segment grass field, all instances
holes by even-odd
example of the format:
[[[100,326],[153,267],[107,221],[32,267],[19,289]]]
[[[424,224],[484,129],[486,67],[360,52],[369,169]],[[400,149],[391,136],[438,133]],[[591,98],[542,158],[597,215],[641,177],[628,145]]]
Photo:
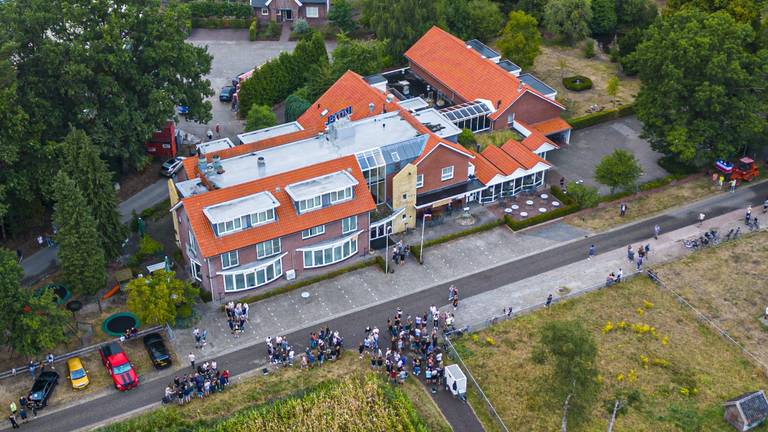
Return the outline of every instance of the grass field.
[[[571,225],[597,232],[633,221],[651,216],[673,207],[699,200],[722,191],[712,187],[709,179],[704,177],[697,177],[693,179],[676,182],[662,188],[644,192],[617,200],[601,204],[597,207],[579,212],[565,218],[566,222]],[[619,207],[621,202],[627,203],[628,211],[624,217],[619,216]]]
[[[577,320],[591,330],[598,348],[597,363],[600,385],[599,397],[588,423],[569,430],[605,431],[611,414],[605,406],[613,403],[615,392],[637,390],[641,396],[616,423],[613,431],[652,432],[679,431],[732,431],[723,419],[722,402],[743,392],[767,387],[768,380],[762,371],[743,357],[740,351],[698,321],[688,309],[682,307],[671,295],[643,277],[556,305],[550,310],[544,310],[496,325],[473,336],[466,336],[457,342],[459,352],[464,353],[466,363],[511,430],[542,431],[559,430],[563,403],[548,404],[539,384],[545,379],[549,367],[534,363],[531,356],[542,324],[552,320]],[[476,397],[469,397],[476,413],[486,410]],[[498,429],[489,424],[488,415],[480,417],[489,431]],[[613,330],[603,332],[610,321]],[[485,341],[489,337],[494,341],[493,346]],[[757,430],[768,430],[765,425]]]
[[[294,429],[295,423],[315,418],[324,421],[336,415],[348,420],[359,416],[359,424],[364,424],[367,417],[380,418],[382,429],[365,429],[370,430],[415,430],[450,431],[449,427],[429,395],[414,381],[396,389],[384,382],[383,377],[365,373],[365,363],[361,363],[355,355],[347,355],[338,361],[310,371],[289,368],[264,376],[253,376],[236,383],[223,393],[215,394],[202,401],[196,400],[189,404],[179,407],[167,407],[100,429],[105,432],[127,432],[216,430],[261,431],[273,430],[288,431],[296,430],[309,431],[353,430],[347,423],[316,429],[310,423],[299,429]],[[265,419],[281,413],[290,418],[281,421]],[[399,422],[391,427],[385,427],[385,419],[393,418]],[[264,419],[263,427],[256,427],[252,421],[257,418]],[[229,421],[235,421],[237,428],[230,427]],[[276,406],[270,405],[277,401],[282,401]],[[311,395],[306,399],[301,398],[307,394]],[[370,403],[360,403],[361,399]],[[315,425],[322,426],[319,420]]]
[[[475,135],[477,141],[480,146],[480,151],[484,150],[487,146],[491,145],[499,147],[506,143],[509,139],[514,139],[518,141],[522,141],[525,138],[515,130],[507,129],[509,130],[504,130],[482,133]]]

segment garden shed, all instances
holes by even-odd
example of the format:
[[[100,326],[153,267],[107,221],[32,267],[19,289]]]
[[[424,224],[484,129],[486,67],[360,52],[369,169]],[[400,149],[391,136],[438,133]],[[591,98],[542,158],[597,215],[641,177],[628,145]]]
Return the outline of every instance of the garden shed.
[[[725,420],[735,427],[740,432],[748,431],[762,424],[768,417],[768,401],[763,390],[745,393],[727,401],[724,404],[725,409],[724,416]]]

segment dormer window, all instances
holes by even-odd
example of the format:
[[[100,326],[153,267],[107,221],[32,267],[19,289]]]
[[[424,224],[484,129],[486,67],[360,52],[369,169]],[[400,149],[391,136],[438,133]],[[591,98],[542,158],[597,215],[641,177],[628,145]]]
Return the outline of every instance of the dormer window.
[[[298,201],[299,212],[302,213],[318,208],[322,207],[322,196],[317,196],[312,198],[305,200]]]
[[[334,203],[346,200],[352,198],[352,186],[343,190],[330,192],[330,203]]]
[[[255,226],[271,222],[276,220],[276,209],[279,205],[279,203],[270,192],[261,192],[256,194],[204,208],[203,212],[211,223],[217,236],[220,236],[243,230]]]
[[[314,178],[286,186],[285,190],[295,203],[297,209],[300,214],[339,203],[353,198],[354,194],[353,188],[358,184],[357,179],[345,170]]]

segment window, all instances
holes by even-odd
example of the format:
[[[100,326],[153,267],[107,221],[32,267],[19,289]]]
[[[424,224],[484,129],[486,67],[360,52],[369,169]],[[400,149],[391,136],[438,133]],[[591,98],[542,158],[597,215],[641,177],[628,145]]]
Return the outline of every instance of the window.
[[[345,234],[353,231],[357,229],[357,216],[352,216],[341,220],[343,221],[342,222],[342,233]]]
[[[304,200],[298,202],[299,208],[299,212],[302,213],[316,208],[320,208],[322,205],[322,196],[316,196],[316,197]]]
[[[403,193],[405,194],[402,194],[402,200],[407,200],[407,194]]]
[[[227,274],[223,275],[225,291],[230,292],[253,288],[266,284],[282,276],[282,257],[267,265],[256,269],[251,269],[238,273]]]
[[[221,255],[222,269],[225,269],[237,266],[239,265],[238,251],[231,251]]]
[[[454,167],[452,166],[448,166],[450,167],[446,167],[442,168],[441,175],[441,181],[446,181],[452,179],[454,175]]]
[[[261,10],[261,15],[268,16],[269,14],[269,9],[265,7],[262,7]]]
[[[352,237],[339,243],[328,245],[320,249],[310,250],[304,250],[303,255],[305,268],[321,267],[333,264],[348,258],[357,252],[357,237]]]
[[[416,177],[416,188],[420,188],[423,187],[424,182],[424,178],[423,174],[418,174]]]
[[[274,209],[268,209],[267,211],[256,213],[250,215],[250,221],[251,225],[256,225],[265,223],[271,221],[275,220],[275,213]]]
[[[201,264],[196,261],[192,260],[190,260],[191,267],[194,278],[199,281],[202,281],[202,268]]]
[[[240,217],[236,219],[220,223],[217,224],[217,229],[218,235],[222,235],[234,231],[238,231],[242,229],[242,221]]]
[[[394,162],[396,162],[400,161],[400,158],[398,153],[393,151],[393,152],[390,153],[391,157]]]
[[[188,232],[189,237],[187,238],[189,239],[188,244],[188,251],[191,255],[196,256],[197,256],[197,246],[196,239],[192,231],[190,229]]]
[[[319,16],[319,8],[317,7],[312,7],[308,6],[306,9],[306,17],[309,18],[318,18]]]
[[[346,200],[352,197],[352,188],[350,187],[340,191],[335,191],[330,193],[330,203],[335,203],[341,201]]]
[[[262,242],[257,244],[257,258],[260,259],[274,255],[280,253],[281,249],[281,244],[279,238]]]
[[[302,235],[302,239],[306,239],[320,235],[324,234],[325,232],[325,225],[321,225],[319,226],[313,227],[309,229],[303,230],[301,234]]]

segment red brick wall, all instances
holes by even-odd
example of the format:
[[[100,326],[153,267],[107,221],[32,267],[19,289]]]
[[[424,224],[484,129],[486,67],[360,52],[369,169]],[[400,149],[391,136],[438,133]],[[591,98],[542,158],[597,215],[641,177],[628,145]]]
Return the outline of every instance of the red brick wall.
[[[423,160],[417,166],[417,174],[424,175],[424,180],[423,187],[417,189],[417,194],[422,194],[434,190],[465,182],[468,180],[468,168],[469,158],[466,156],[444,146],[438,146]],[[454,176],[451,180],[441,181],[441,174],[442,168],[453,165],[454,167]]]
[[[527,93],[522,96],[513,104],[498,118],[494,124],[494,129],[505,129],[508,127],[507,119],[508,115],[514,112],[516,120],[522,121],[530,124],[536,123],[560,116],[561,109],[555,105],[544,100],[540,97],[533,94]]]
[[[449,88],[441,83],[435,78],[425,70],[418,65],[414,63],[409,61],[410,66],[412,72],[421,78],[433,87],[452,99],[455,104],[466,102],[463,98],[456,94]]]

